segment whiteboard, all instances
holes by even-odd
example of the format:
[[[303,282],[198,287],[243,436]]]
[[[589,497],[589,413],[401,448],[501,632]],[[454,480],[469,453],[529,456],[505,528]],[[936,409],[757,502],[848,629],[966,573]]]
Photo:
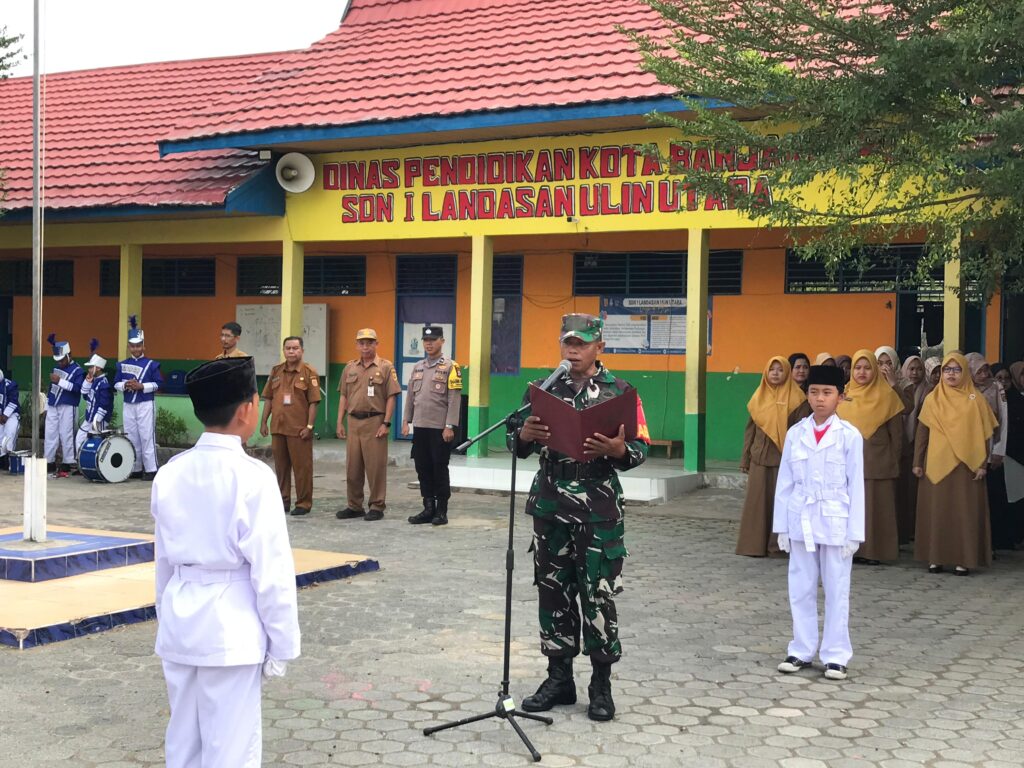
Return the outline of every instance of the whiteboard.
[[[271,368],[284,360],[281,339],[281,304],[238,304],[236,310],[236,321],[241,325],[243,330],[238,346],[241,350],[254,357],[257,375],[269,375]],[[314,368],[326,380],[328,373],[328,306],[324,304],[304,304],[303,315],[304,360]]]

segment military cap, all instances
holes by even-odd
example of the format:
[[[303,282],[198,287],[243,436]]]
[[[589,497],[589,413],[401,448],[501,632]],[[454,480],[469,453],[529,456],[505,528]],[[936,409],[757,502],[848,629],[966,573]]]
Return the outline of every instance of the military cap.
[[[424,325],[422,333],[422,339],[426,340],[430,340],[443,338],[444,334],[443,329],[439,326]]]
[[[356,338],[357,341],[362,340],[376,340],[378,339],[376,331],[371,328],[364,328],[357,331]]]
[[[602,341],[603,320],[599,317],[587,314],[565,314],[562,318],[560,341],[564,341],[569,338],[577,338],[587,343]]]
[[[185,377],[186,390],[192,401],[194,409],[198,411],[207,410],[241,403],[257,392],[257,387],[254,357],[241,357],[217,359],[203,364],[192,370]]]

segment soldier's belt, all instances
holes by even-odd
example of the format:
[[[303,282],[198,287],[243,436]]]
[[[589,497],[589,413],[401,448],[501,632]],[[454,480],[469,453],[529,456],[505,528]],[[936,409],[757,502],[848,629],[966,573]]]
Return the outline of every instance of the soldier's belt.
[[[383,413],[379,412],[361,412],[352,411],[354,412],[349,412],[349,416],[356,419],[361,420],[383,415]]]
[[[613,470],[606,460],[596,460],[588,463],[542,461],[541,468],[545,475],[552,480],[573,481],[592,479],[604,479],[610,476]]]

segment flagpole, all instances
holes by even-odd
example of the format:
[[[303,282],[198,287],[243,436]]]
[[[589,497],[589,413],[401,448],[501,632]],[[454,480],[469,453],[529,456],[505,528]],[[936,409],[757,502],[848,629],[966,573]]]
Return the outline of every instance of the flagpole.
[[[46,541],[46,463],[39,450],[40,394],[42,390],[41,362],[43,253],[42,248],[42,188],[40,58],[41,42],[40,21],[40,0],[34,0],[33,13],[33,183],[32,228],[32,387],[30,400],[31,412],[31,456],[25,467],[25,491],[23,507],[24,521],[24,539],[39,542]]]

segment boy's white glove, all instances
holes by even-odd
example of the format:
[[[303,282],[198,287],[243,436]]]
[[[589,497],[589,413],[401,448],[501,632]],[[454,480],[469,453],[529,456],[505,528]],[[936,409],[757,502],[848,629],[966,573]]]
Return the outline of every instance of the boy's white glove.
[[[273,677],[281,677],[285,676],[288,662],[275,659],[273,657],[267,656],[262,668],[262,674],[264,679],[269,679]]]
[[[790,540],[788,534],[778,534],[778,544],[779,548],[782,552],[789,553],[791,549],[791,545]]]
[[[860,546],[860,542],[848,541],[841,547],[841,554],[843,558],[851,558]]]

